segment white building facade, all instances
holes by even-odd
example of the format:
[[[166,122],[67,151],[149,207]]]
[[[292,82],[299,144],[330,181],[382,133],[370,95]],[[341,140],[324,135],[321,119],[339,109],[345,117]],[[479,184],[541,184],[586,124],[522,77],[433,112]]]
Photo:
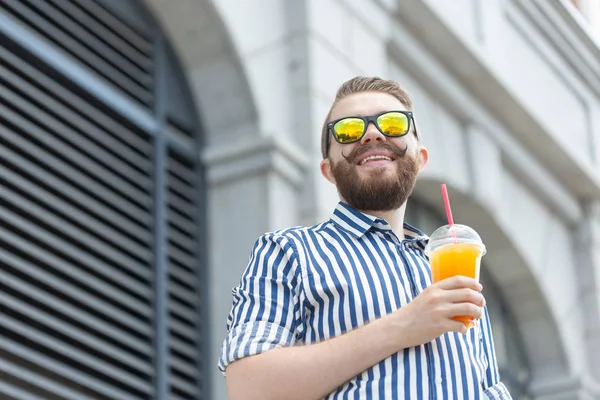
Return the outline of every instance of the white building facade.
[[[429,234],[444,222],[440,183],[449,187],[455,220],[477,229],[489,249],[482,266],[482,282],[492,320],[501,375],[516,399],[600,399],[600,0],[106,0],[27,2],[9,0],[0,5],[0,140],[2,191],[0,209],[0,276],[7,290],[0,293],[4,331],[0,340],[1,362],[10,362],[10,379],[0,383],[0,396],[82,398],[193,398],[227,399],[225,382],[216,365],[232,300],[231,293],[247,263],[252,243],[264,232],[297,225],[311,225],[328,219],[338,199],[335,188],[320,175],[320,138],[323,121],[340,83],[360,74],[397,80],[412,95],[416,120],[431,156],[408,206],[407,221]]]
[[[231,290],[245,267],[252,242],[263,232],[297,224],[312,224],[327,219],[338,198],[334,188],[319,175],[321,125],[339,84],[356,75],[375,75],[396,80],[412,94],[417,121],[431,156],[409,206],[407,220],[429,233],[443,223],[439,183],[448,183],[456,220],[476,228],[489,248],[483,266],[495,333],[502,372],[517,398],[554,399],[600,399],[600,42],[592,27],[570,1],[470,0],[249,0],[147,0],[182,61],[203,122],[206,146],[201,154],[207,170],[210,333],[210,352],[206,358],[208,369],[216,362],[231,301]],[[224,379],[214,367],[211,385],[213,399],[226,399]],[[591,0],[581,10],[596,10]]]
[[[251,245],[258,234],[286,226],[315,223],[327,218],[338,198],[334,188],[319,176],[321,124],[339,84],[356,75],[375,75],[399,81],[413,96],[417,120],[432,160],[421,176],[406,219],[429,233],[443,222],[439,183],[449,184],[456,219],[480,232],[489,249],[483,267],[496,293],[488,297],[494,320],[501,367],[518,397],[542,399],[600,399],[600,42],[574,6],[567,1],[467,0],[349,0],[167,1],[147,0],[182,60],[205,128],[206,146],[202,154],[207,172],[208,208],[210,339],[209,368],[216,362],[231,301],[230,291],[245,266]],[[224,380],[215,368],[212,374],[212,399],[226,399]]]
[[[359,74],[397,80],[412,95],[416,119],[431,156],[408,206],[407,221],[429,234],[444,222],[439,183],[448,184],[455,220],[476,228],[489,248],[481,268],[502,378],[516,399],[600,399],[600,0],[184,0],[24,2],[10,0],[0,5],[0,110],[2,202],[0,209],[0,276],[8,288],[0,297],[3,326],[0,354],[10,365],[10,379],[0,383],[0,394],[15,398],[54,396],[80,399],[84,387],[93,398],[227,398],[225,381],[216,366],[231,301],[231,288],[237,285],[256,237],[265,232],[296,225],[311,225],[328,219],[339,196],[319,172],[321,127],[339,84]]]

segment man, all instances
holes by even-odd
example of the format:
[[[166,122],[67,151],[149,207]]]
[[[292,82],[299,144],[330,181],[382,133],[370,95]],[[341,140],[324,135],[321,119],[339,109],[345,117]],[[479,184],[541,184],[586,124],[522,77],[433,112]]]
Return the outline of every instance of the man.
[[[323,128],[321,172],[325,178],[336,185],[341,199],[330,220],[312,227],[289,229],[263,235],[256,243],[239,286],[235,288],[233,306],[228,319],[228,335],[223,345],[219,366],[225,374],[231,400],[274,399],[510,399],[510,395],[499,379],[489,321],[479,282],[465,277],[454,277],[432,285],[429,263],[423,251],[428,237],[403,221],[407,200],[413,189],[418,174],[427,163],[428,153],[416,131],[411,102],[406,92],[394,82],[371,77],[357,77],[341,85]],[[475,327],[469,330],[451,317],[467,314],[478,319]]]

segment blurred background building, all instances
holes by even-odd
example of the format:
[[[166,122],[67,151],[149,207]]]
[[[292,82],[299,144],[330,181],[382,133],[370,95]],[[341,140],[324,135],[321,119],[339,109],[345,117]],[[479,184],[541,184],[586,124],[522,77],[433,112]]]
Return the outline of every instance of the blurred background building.
[[[589,0],[1,0],[0,5],[0,361],[0,399],[226,399],[225,383],[216,366],[232,292],[247,262],[252,243],[260,233],[292,225],[313,224],[328,218],[337,201],[336,189],[319,176],[321,123],[340,83],[356,75],[376,75],[397,80],[412,93],[417,122],[432,156],[409,205],[407,220],[428,233],[444,223],[439,183],[448,183],[456,221],[475,227],[488,247],[482,273],[502,376],[516,399],[600,399],[600,1]]]

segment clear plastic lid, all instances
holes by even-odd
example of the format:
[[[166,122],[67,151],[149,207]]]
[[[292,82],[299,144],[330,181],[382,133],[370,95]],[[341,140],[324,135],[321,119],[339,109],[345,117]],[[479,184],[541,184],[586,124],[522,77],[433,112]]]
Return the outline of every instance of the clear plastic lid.
[[[425,253],[429,255],[436,249],[442,246],[457,243],[467,243],[477,245],[481,250],[483,256],[486,252],[486,248],[477,232],[473,229],[465,225],[457,224],[451,225],[445,225],[437,229],[430,237],[428,244],[425,249]]]

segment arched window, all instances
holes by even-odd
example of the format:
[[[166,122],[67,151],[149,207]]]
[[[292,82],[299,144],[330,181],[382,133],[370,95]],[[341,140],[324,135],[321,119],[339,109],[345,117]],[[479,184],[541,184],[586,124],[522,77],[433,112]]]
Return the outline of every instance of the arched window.
[[[1,324],[0,354],[4,371],[0,389],[1,398],[122,399],[203,399],[201,359],[202,278],[203,174],[198,158],[201,138],[195,109],[175,57],[158,25],[137,0],[9,0],[0,2],[0,236]]]

